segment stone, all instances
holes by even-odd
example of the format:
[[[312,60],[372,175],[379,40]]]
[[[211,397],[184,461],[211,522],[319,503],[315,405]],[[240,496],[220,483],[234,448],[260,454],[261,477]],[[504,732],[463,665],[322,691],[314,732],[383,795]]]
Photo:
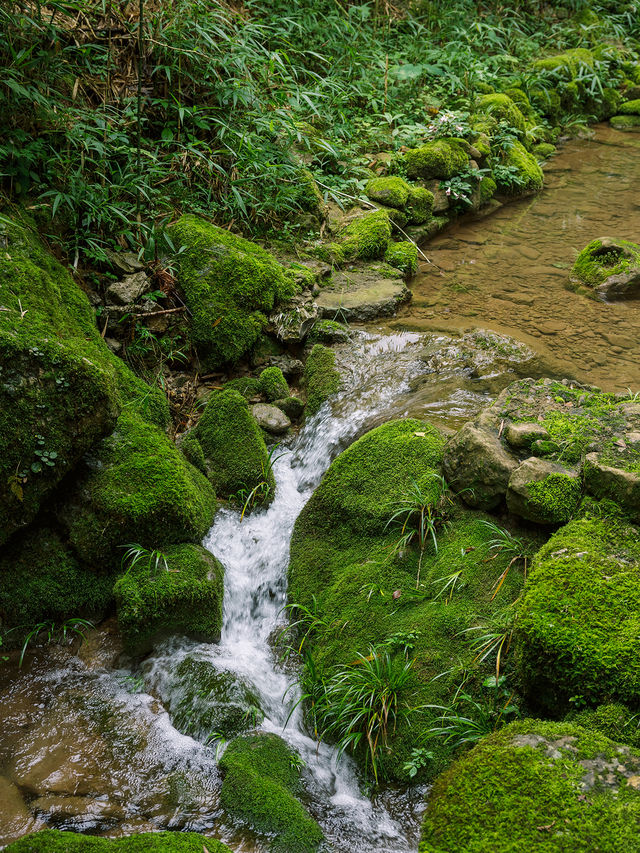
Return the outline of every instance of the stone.
[[[0,845],[7,844],[20,837],[43,828],[44,824],[32,815],[17,787],[4,776],[0,776]]]
[[[48,822],[76,832],[87,832],[106,831],[125,821],[126,814],[123,808],[115,803],[90,797],[76,796],[45,795],[32,802],[31,807],[36,815],[43,818]]]
[[[251,406],[251,411],[256,421],[260,427],[266,431],[276,435],[286,433],[291,426],[291,421],[284,411],[274,405],[259,403]]]
[[[320,314],[318,304],[308,299],[299,298],[291,301],[269,317],[269,321],[273,328],[278,339],[284,342],[302,342],[313,326]]]
[[[106,296],[109,303],[120,305],[131,305],[145,293],[150,289],[150,281],[144,271],[140,271],[128,276],[127,276],[120,281],[112,283],[107,289]]]
[[[511,475],[518,463],[505,450],[496,435],[469,422],[445,445],[443,460],[443,472],[450,485],[464,500],[470,506],[481,509],[491,509],[498,505],[506,493]]]
[[[596,498],[606,498],[613,500],[624,508],[635,522],[640,522],[640,474],[638,470],[625,470],[603,461],[600,452],[587,453],[583,471],[585,490]]]
[[[602,237],[588,244],[578,256],[572,269],[569,281],[571,287],[576,290],[584,289],[603,300],[632,298],[640,292],[640,245],[627,240]]]
[[[135,253],[131,252],[117,252],[105,247],[104,252],[111,265],[126,275],[129,275],[144,270],[144,265]]]
[[[289,397],[274,401],[272,404],[283,411],[291,421],[297,421],[302,417],[304,410],[304,403],[298,398],[290,395]]]
[[[508,443],[513,447],[517,449],[524,448],[530,448],[537,439],[544,440],[549,438],[549,434],[545,427],[536,423],[525,422],[521,423],[513,423],[508,426],[505,432],[505,436]]]
[[[510,478],[506,496],[506,500],[509,511],[529,521],[544,524],[560,524],[568,522],[576,511],[581,499],[581,485],[578,473],[559,464],[533,456],[523,461],[513,472]]]
[[[302,374],[304,370],[304,365],[301,360],[285,354],[286,355],[272,356],[267,360],[267,366],[272,366],[279,367],[282,372],[285,376],[298,376]]]
[[[372,320],[378,317],[394,315],[401,304],[409,299],[411,295],[402,278],[390,277],[385,269],[370,268],[366,270],[360,270],[337,273],[333,278],[334,289],[324,288],[316,302],[321,318],[346,322],[360,322]]]

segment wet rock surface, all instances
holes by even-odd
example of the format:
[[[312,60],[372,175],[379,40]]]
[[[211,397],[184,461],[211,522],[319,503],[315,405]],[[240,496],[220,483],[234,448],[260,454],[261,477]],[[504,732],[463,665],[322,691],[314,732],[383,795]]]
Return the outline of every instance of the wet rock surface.
[[[316,300],[321,317],[342,322],[356,322],[369,321],[381,316],[392,316],[401,304],[410,298],[410,292],[402,279],[393,275],[393,270],[374,266],[365,269],[345,270],[334,274],[332,289],[324,287]]]

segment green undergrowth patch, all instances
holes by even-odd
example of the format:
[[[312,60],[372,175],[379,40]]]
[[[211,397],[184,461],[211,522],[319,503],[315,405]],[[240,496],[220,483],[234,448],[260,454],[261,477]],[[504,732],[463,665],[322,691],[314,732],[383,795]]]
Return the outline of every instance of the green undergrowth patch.
[[[217,840],[194,833],[169,832],[143,833],[115,839],[96,837],[51,829],[47,829],[22,838],[5,848],[8,853],[77,853],[134,853],[202,853],[207,850],[211,853],[230,853],[230,849]]]

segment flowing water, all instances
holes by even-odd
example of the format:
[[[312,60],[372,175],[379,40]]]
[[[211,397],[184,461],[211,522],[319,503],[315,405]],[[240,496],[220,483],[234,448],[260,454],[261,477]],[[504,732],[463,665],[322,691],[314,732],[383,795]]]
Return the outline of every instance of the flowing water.
[[[416,850],[425,788],[386,789],[368,798],[350,760],[337,761],[336,751],[309,738],[296,705],[295,666],[280,664],[273,639],[283,624],[289,543],[294,521],[333,458],[362,432],[390,418],[410,415],[428,419],[445,429],[456,428],[486,405],[506,384],[521,375],[571,375],[614,389],[640,385],[640,360],[636,357],[640,320],[640,303],[599,304],[567,291],[562,287],[575,250],[603,232],[632,239],[640,237],[640,210],[632,181],[640,176],[639,140],[600,129],[596,141],[576,141],[555,159],[549,173],[549,190],[539,197],[519,202],[484,221],[460,223],[427,249],[438,268],[428,269],[414,286],[415,300],[398,319],[374,332],[357,332],[350,344],[338,349],[338,361],[344,379],[342,391],[279,452],[274,468],[278,488],[270,508],[243,518],[230,508],[221,510],[204,544],[225,564],[224,624],[220,644],[201,644],[178,638],[161,645],[139,666],[123,667],[113,628],[107,622],[77,656],[55,647],[36,652],[20,672],[11,664],[0,667],[0,844],[43,825],[108,835],[167,828],[196,830],[226,841],[239,853],[266,850],[264,840],[232,823],[220,808],[216,745],[179,733],[170,716],[181,697],[174,671],[188,656],[251,684],[265,716],[260,728],[281,735],[298,750],[304,762],[305,804],[319,821],[333,851],[405,853]],[[478,324],[502,334],[468,331]]]

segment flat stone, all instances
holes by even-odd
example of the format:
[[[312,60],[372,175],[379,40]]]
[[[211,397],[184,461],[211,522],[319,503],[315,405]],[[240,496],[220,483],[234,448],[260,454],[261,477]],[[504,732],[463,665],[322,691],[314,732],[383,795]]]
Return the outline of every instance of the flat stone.
[[[401,278],[387,278],[373,272],[354,271],[347,273],[341,273],[334,276],[334,289],[325,288],[316,301],[320,314],[324,318],[349,322],[354,321],[359,322],[371,320],[381,316],[392,316],[397,311],[398,306],[410,298],[410,292]]]
[[[548,431],[540,424],[528,422],[513,423],[508,426],[505,435],[507,441],[513,448],[530,448],[536,440],[544,440],[549,438]]]
[[[108,302],[118,305],[130,305],[138,299],[146,292],[150,289],[150,282],[145,272],[141,271],[128,276],[121,281],[115,282],[108,286],[106,295]]]
[[[103,250],[111,265],[126,275],[129,275],[140,271],[144,269],[144,265],[135,253],[131,252],[118,252],[107,248]]]
[[[291,420],[281,409],[274,405],[259,403],[251,407],[252,414],[261,428],[276,435],[286,433],[291,426]]]

